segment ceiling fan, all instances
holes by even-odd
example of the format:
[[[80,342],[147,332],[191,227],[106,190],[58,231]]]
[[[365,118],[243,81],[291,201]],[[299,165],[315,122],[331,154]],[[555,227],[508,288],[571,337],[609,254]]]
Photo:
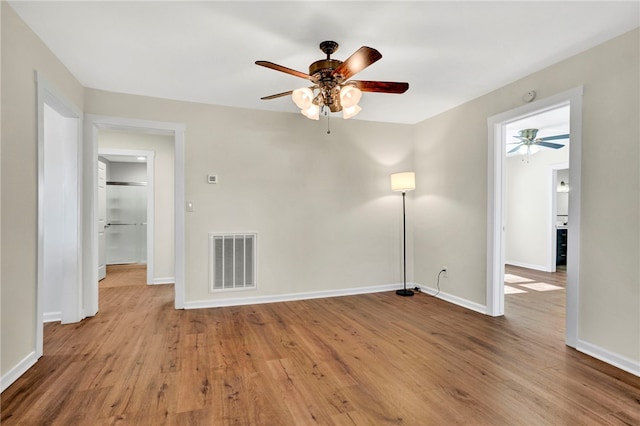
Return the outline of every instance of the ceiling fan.
[[[537,147],[543,147],[555,149],[563,148],[564,144],[548,142],[552,140],[569,139],[570,135],[568,134],[564,134],[540,138],[536,138],[538,129],[525,129],[518,131],[519,135],[513,137],[520,140],[520,141],[507,144],[509,145],[517,144],[511,149],[506,153],[510,154],[519,151],[522,153],[527,155],[537,152]],[[531,149],[536,148],[535,152]]]
[[[308,74],[285,67],[268,61],[256,61],[255,64],[308,80],[313,84],[311,86],[263,97],[260,99],[267,100],[292,95],[293,100],[307,118],[318,120],[321,109],[333,112],[343,111],[343,118],[348,119],[360,112],[361,108],[358,104],[363,92],[374,92],[402,94],[409,88],[409,83],[376,81],[348,80],[353,76],[380,59],[382,55],[375,49],[363,46],[348,58],[344,62],[330,57],[338,48],[338,43],[334,41],[322,41],[319,46],[321,51],[326,54],[326,59],[317,60],[310,65]]]

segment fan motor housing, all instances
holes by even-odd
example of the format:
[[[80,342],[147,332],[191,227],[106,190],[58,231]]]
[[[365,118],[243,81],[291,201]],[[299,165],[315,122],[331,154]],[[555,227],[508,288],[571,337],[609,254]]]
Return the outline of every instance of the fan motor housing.
[[[318,80],[326,76],[322,74],[329,74],[339,66],[343,62],[335,59],[323,59],[313,62],[309,67],[309,75],[310,75],[315,77],[318,73]]]
[[[531,140],[535,139],[537,135],[538,129],[524,129],[519,131],[520,136],[525,138]]]

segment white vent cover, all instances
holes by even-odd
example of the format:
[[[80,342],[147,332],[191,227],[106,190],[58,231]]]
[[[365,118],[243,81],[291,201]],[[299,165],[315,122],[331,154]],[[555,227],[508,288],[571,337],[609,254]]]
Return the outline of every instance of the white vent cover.
[[[256,289],[256,247],[257,233],[229,233],[215,234],[211,233],[209,237],[209,286],[211,292],[217,291],[243,289]]]

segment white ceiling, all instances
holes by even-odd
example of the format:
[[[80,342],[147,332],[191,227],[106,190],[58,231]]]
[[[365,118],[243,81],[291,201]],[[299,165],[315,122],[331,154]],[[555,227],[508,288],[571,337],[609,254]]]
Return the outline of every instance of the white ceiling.
[[[415,123],[477,97],[637,27],[640,23],[640,1],[505,2],[459,1],[437,2],[327,2],[305,1],[296,2],[146,1],[137,2],[109,1],[36,2],[10,1],[11,6],[85,87],[135,94],[245,108],[295,112],[299,111],[288,97],[261,102],[260,97],[306,86],[305,80],[255,65],[255,60],[268,60],[306,73],[310,63],[325,56],[317,47],[322,40],[336,40],[341,48],[332,56],[343,61],[363,44],[378,49],[384,57],[356,76],[359,80],[407,81],[411,86],[403,95],[365,93],[361,102],[363,109],[357,119],[388,122]]]

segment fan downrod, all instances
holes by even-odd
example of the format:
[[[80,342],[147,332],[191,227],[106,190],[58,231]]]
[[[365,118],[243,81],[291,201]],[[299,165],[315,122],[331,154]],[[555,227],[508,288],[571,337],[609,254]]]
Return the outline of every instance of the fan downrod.
[[[338,50],[339,45],[337,42],[333,41],[322,41],[319,46],[321,51],[325,53],[327,55],[327,59],[330,59],[330,55],[334,53],[334,52]]]

